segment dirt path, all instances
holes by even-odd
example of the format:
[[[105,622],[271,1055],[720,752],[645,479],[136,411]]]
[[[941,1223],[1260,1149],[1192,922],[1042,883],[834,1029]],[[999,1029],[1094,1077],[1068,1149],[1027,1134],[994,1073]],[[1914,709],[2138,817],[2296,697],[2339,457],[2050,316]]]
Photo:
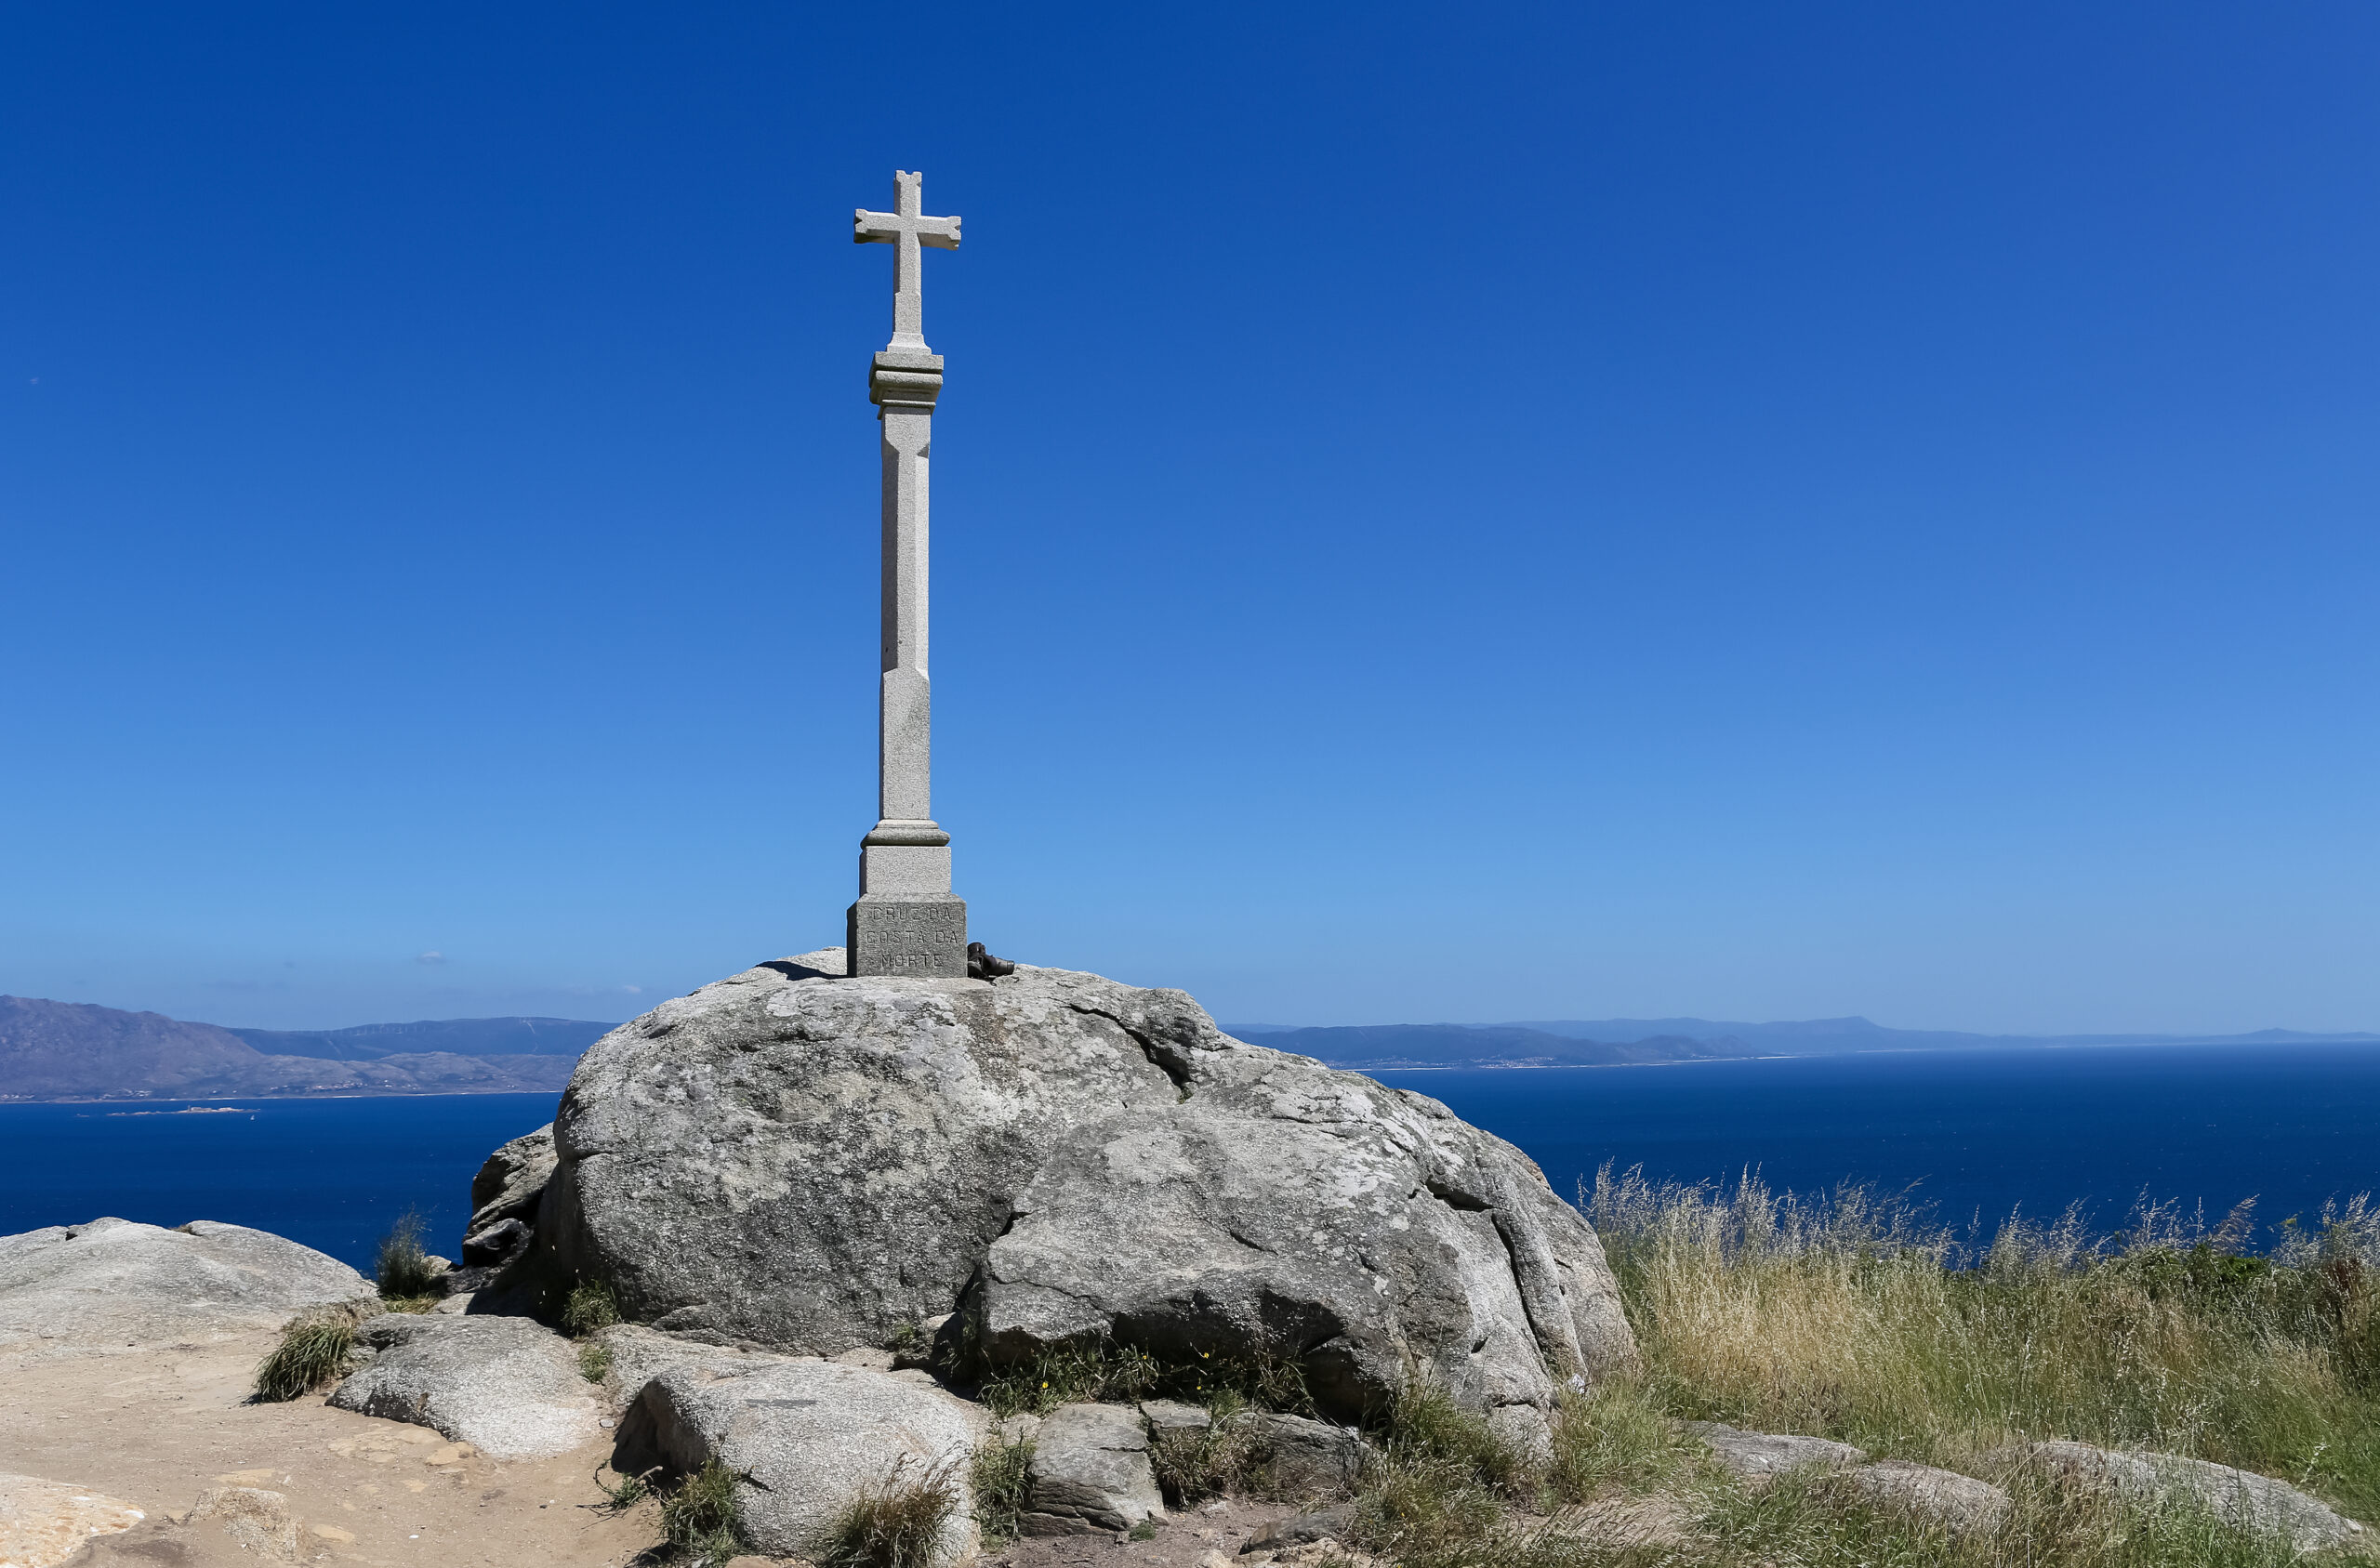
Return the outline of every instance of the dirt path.
[[[149,1521],[127,1534],[101,1538],[73,1562],[84,1564],[258,1564],[258,1552],[243,1549],[212,1522],[178,1526],[165,1517],[186,1513],[204,1489],[219,1484],[258,1486],[283,1493],[299,1523],[299,1562],[357,1561],[386,1568],[435,1564],[443,1568],[603,1568],[627,1562],[655,1539],[650,1509],[620,1519],[604,1516],[593,1473],[609,1455],[608,1442],[549,1461],[497,1462],[460,1450],[428,1429],[329,1409],[317,1396],[274,1406],[245,1404],[251,1373],[274,1338],[261,1335],[220,1343],[42,1362],[0,1371],[0,1469],[99,1489],[145,1510]]]

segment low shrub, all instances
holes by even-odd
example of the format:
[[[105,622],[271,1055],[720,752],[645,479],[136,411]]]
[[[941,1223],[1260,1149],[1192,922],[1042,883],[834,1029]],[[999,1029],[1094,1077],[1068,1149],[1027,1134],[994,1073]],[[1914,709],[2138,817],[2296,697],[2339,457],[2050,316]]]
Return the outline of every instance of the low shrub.
[[[681,1554],[704,1556],[721,1563],[744,1552],[749,1544],[745,1532],[736,1488],[741,1478],[715,1458],[706,1461],[701,1469],[682,1478],[662,1501],[661,1517],[666,1543]]]
[[[942,1551],[944,1535],[961,1506],[954,1480],[955,1458],[917,1469],[906,1455],[884,1482],[865,1488],[836,1518],[818,1559],[823,1568],[931,1568]]]
[[[342,1376],[355,1342],[356,1316],[341,1309],[302,1315],[285,1326],[280,1342],[257,1368],[253,1397],[261,1403],[289,1402],[320,1388]]]
[[[607,1282],[582,1278],[571,1290],[560,1312],[560,1327],[573,1337],[583,1338],[600,1329],[620,1322],[621,1314],[615,1292]]]
[[[1003,1443],[996,1439],[976,1448],[971,1465],[970,1482],[977,1522],[989,1548],[1014,1539],[1020,1534],[1022,1517],[1030,1494],[1030,1466],[1035,1446],[1029,1442]]]
[[[426,1223],[418,1211],[410,1209],[401,1216],[378,1245],[375,1283],[381,1297],[389,1300],[436,1298],[441,1272],[421,1244]]]
[[[581,1345],[576,1355],[579,1373],[585,1380],[591,1383],[601,1383],[611,1372],[614,1362],[614,1351],[610,1346],[599,1343],[589,1342]]]

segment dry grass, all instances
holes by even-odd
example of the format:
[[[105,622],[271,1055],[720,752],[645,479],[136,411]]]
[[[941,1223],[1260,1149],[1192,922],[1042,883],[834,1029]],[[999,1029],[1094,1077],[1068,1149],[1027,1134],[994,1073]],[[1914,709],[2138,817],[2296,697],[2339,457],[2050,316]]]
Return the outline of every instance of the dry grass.
[[[1747,1179],[1732,1188],[1657,1186],[1606,1170],[1585,1201],[1615,1265],[1646,1364],[1641,1380],[1610,1382],[1561,1406],[1548,1456],[1509,1452],[1479,1419],[1423,1387],[1403,1399],[1381,1432],[1358,1508],[1357,1545],[1407,1568],[2270,1568],[2305,1560],[2286,1542],[2227,1525],[2196,1502],[2096,1496],[1981,1462],[1986,1451],[2014,1440],[2060,1437],[2212,1458],[2294,1482],[2368,1522],[2380,1516],[2380,1219],[2360,1200],[2266,1232],[2263,1255],[2247,1208],[2214,1225],[2146,1205],[2116,1233],[2093,1235],[2072,1213],[2051,1224],[2011,1222],[1978,1236],[1927,1223],[1924,1210],[1856,1190],[1800,1200]],[[1865,1503],[1836,1475],[1805,1471],[1756,1489],[1734,1482],[1679,1427],[1689,1416],[1841,1438],[1884,1456],[1915,1459],[2002,1481],[2012,1497],[2004,1523],[1963,1534]]]
[[[564,1333],[575,1338],[584,1338],[600,1329],[623,1321],[616,1295],[611,1285],[600,1280],[581,1280],[572,1288],[560,1312],[560,1325]]]
[[[1672,1413],[1843,1438],[1878,1454],[1961,1467],[1983,1452],[2015,1440],[2058,1437],[2216,1459],[2306,1484],[2359,1514],[2380,1512],[2380,1385],[2372,1347],[2380,1334],[2380,1219],[2359,1202],[2329,1212],[2320,1232],[2286,1227],[2270,1257],[2241,1252],[2254,1231],[2245,1206],[2212,1229],[2145,1205],[2122,1232],[2094,1237],[2072,1213],[2054,1225],[2008,1221],[1981,1245],[1923,1222],[1922,1213],[1852,1191],[1814,1204],[1772,1194],[1749,1175],[1735,1189],[1658,1187],[1606,1170],[1586,1204],[1610,1252],[1660,1400]]]
[[[438,1293],[440,1272],[421,1244],[426,1223],[417,1210],[409,1210],[403,1214],[378,1245],[375,1283],[380,1295],[390,1300],[434,1299]]]
[[[341,1307],[301,1315],[285,1326],[281,1341],[257,1368],[252,1398],[264,1403],[288,1402],[321,1388],[341,1377],[353,1348],[358,1319],[353,1312]]]
[[[822,1568],[932,1568],[942,1554],[945,1534],[961,1507],[955,1482],[956,1459],[945,1459],[927,1467],[917,1467],[906,1455],[886,1480],[863,1490],[838,1516],[819,1558]]]

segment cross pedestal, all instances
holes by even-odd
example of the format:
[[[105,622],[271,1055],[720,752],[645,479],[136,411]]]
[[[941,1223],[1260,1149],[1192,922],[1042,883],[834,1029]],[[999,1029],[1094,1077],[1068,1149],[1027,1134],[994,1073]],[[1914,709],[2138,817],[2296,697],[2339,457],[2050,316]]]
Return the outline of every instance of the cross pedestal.
[[[881,673],[879,686],[879,821],[862,841],[859,897],[846,914],[850,974],[956,978],[967,975],[966,905],[952,893],[950,836],[932,820],[931,801],[931,690],[928,673],[928,468],[932,412],[943,382],[944,357],[932,353],[921,335],[921,245],[958,248],[959,218],[921,216],[921,175],[899,171],[894,213],[855,212],[854,242],[892,244],[897,249],[892,339],[872,362],[868,389],[881,425]]]

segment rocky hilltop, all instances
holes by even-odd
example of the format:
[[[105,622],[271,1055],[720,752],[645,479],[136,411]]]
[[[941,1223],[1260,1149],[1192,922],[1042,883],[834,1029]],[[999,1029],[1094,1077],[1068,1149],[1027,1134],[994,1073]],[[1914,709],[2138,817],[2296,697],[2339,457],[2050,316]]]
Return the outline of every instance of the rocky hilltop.
[[[1436,1378],[1463,1404],[1537,1429],[1558,1393],[1633,1360],[1633,1344],[1597,1238],[1524,1153],[1424,1097],[1223,1034],[1183,992],[1137,989],[1088,974],[1027,967],[992,982],[843,979],[840,948],[758,967],[668,1002],[605,1036],[580,1061],[553,1129],[552,1173],[532,1212],[516,1197],[506,1218],[535,1231],[483,1301],[515,1307],[587,1279],[604,1283],[629,1316],[665,1331],[819,1357],[936,1335],[951,1358],[995,1368],[1092,1342],[1174,1362],[1216,1355],[1273,1357],[1298,1369],[1320,1409],[1351,1420],[1382,1407],[1411,1376]],[[494,1249],[474,1237],[466,1260]]]

